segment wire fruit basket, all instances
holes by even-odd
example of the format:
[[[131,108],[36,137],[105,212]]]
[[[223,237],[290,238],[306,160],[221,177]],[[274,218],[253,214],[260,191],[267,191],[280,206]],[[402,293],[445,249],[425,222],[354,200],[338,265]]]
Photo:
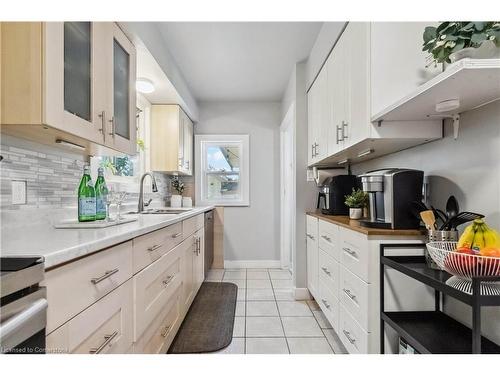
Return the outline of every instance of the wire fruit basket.
[[[428,252],[432,258],[440,268],[453,275],[446,283],[466,293],[472,294],[472,278],[477,277],[500,276],[500,257],[492,257],[456,252],[457,242],[429,242],[427,245]],[[500,282],[485,282],[481,284],[481,294],[486,295],[500,295]]]

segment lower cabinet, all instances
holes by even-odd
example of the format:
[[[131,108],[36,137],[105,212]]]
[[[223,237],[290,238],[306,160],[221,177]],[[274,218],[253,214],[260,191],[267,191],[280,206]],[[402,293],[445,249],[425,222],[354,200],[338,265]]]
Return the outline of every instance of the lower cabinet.
[[[306,224],[307,231],[306,235],[307,237],[306,241],[307,259],[307,285],[310,292],[316,298],[318,291],[318,233],[318,219],[307,215],[307,226]]]

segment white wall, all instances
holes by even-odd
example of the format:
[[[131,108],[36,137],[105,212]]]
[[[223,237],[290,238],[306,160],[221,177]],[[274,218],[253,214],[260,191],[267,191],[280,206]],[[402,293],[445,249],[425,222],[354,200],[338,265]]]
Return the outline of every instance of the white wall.
[[[279,261],[280,257],[279,239],[280,235],[280,198],[279,194],[280,172],[279,166],[280,150],[279,144],[280,140],[279,128],[281,119],[280,115],[281,111],[280,103],[214,102],[200,103],[199,110],[199,121],[195,128],[195,134],[250,134],[250,207],[224,207],[224,260],[229,261]]]
[[[431,204],[444,210],[447,197],[451,194],[456,196],[460,204],[460,209],[484,214],[488,224],[500,231],[500,100],[481,108],[462,114],[460,124],[460,134],[457,140],[453,139],[451,124],[447,123],[445,127],[445,135],[443,139],[386,156],[353,166],[353,173],[360,174],[372,169],[391,167],[404,167],[424,170],[430,181]],[[500,344],[500,308],[494,307],[483,308],[483,331],[496,342]],[[447,311],[457,319],[465,323],[470,323],[471,313],[470,308],[463,304],[450,298],[445,305]]]

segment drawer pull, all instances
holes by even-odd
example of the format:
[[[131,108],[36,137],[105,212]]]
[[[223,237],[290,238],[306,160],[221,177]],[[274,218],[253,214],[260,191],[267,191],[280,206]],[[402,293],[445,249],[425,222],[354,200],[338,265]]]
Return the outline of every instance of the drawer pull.
[[[161,332],[161,336],[163,337],[167,337],[167,336],[170,331],[171,325],[167,325]]]
[[[346,295],[351,299],[354,301],[356,301],[356,296],[352,294],[350,290],[344,288],[343,290]]]
[[[350,249],[351,248],[344,247],[343,250],[347,253],[354,257],[356,257],[356,252]]]
[[[352,345],[353,344],[357,341],[353,338],[352,338],[349,331],[343,330],[343,333]]]
[[[327,300],[323,299],[322,298],[322,303],[324,304],[326,308],[330,309],[330,305],[331,306],[328,302]]]
[[[332,242],[330,237],[324,235],[320,236],[325,240],[329,242]]]
[[[178,232],[180,233],[173,234],[171,237],[175,239],[176,238],[177,238],[182,235],[182,232]]]
[[[173,280],[174,276],[172,275],[169,276],[164,280],[161,282],[166,286]]]
[[[306,234],[308,238],[309,237],[312,241],[313,239],[314,241],[315,237],[309,234]]]
[[[324,272],[326,274],[330,276],[331,276],[331,272],[325,267],[321,267],[321,268]]]
[[[152,252],[153,251],[154,251],[160,248],[162,245],[155,245],[153,246],[148,248],[148,251]]]
[[[104,337],[105,341],[97,348],[92,348],[89,350],[89,354],[99,354],[107,345],[111,346],[110,344],[113,339],[118,335],[118,331],[114,331],[111,335],[105,335]]]
[[[109,271],[107,271],[101,276],[96,278],[92,278],[91,281],[94,285],[99,283],[104,280],[108,278],[119,271],[119,269],[117,268]]]

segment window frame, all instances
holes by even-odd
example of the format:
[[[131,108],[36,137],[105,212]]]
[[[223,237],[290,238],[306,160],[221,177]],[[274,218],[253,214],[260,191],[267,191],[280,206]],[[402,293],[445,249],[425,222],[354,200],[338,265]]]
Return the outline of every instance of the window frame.
[[[208,205],[212,205],[229,207],[233,206],[237,207],[250,206],[250,167],[249,156],[250,152],[249,145],[249,134],[240,135],[236,134],[232,135],[219,134],[207,135],[201,135],[199,134],[195,136],[195,182],[196,204],[204,206]],[[227,144],[238,144],[240,148],[240,169],[239,173],[229,173],[239,175],[240,193],[240,199],[205,199],[207,187],[205,185],[208,173],[205,169],[206,163],[206,152],[207,146],[221,146]]]

